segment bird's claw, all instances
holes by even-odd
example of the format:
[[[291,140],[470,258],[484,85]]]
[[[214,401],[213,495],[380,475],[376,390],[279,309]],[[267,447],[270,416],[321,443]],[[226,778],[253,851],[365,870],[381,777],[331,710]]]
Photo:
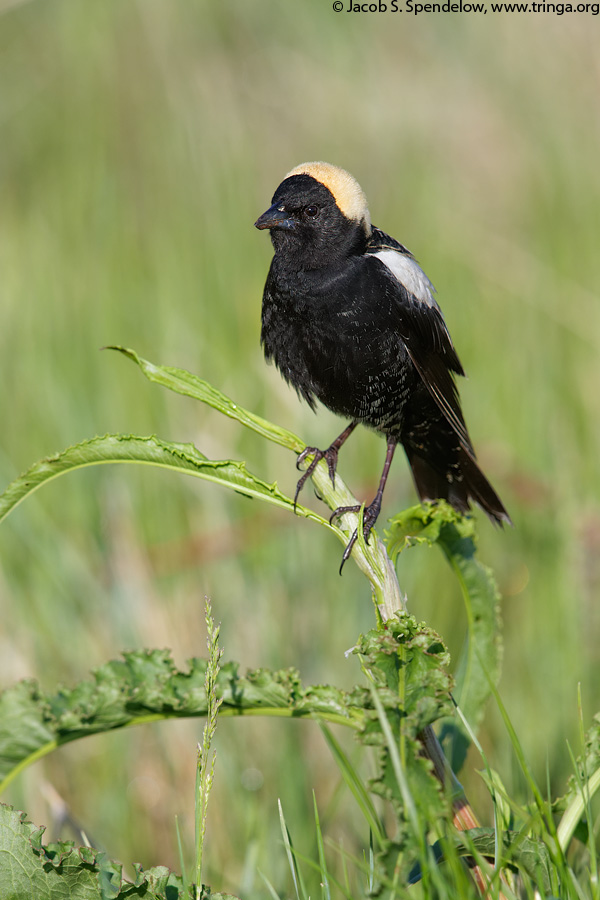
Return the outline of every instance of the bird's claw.
[[[363,519],[363,536],[365,543],[368,543],[369,537],[372,529],[376,522],[380,512],[381,507],[381,503],[376,500],[368,506],[364,508]],[[353,548],[358,538],[358,527],[354,531],[344,551],[339,571],[340,576],[345,563],[350,557]],[[363,508],[359,505],[351,505],[353,506],[339,507],[333,512],[329,520],[331,525],[335,518],[338,518],[347,513],[352,512],[357,513]]]
[[[318,464],[322,459],[326,460],[330,479],[334,488],[338,454],[338,450],[334,447],[330,447],[323,451],[314,447],[307,447],[298,455],[296,463],[298,470],[309,455],[313,457],[310,464],[297,483],[294,499],[294,512],[296,509],[298,497],[306,482],[313,474]]]
[[[329,523],[333,524],[334,519],[340,518],[343,515],[347,513],[354,512],[358,513],[362,506],[357,504],[349,506],[339,507],[334,510],[329,519]]]
[[[341,577],[345,563],[350,557],[353,547],[357,540],[358,534],[358,528],[353,533],[344,551],[339,569],[339,574]]]
[[[314,453],[318,453],[317,448],[309,447],[307,446],[298,456],[296,460],[296,468],[300,471],[302,463],[306,460],[306,457]]]

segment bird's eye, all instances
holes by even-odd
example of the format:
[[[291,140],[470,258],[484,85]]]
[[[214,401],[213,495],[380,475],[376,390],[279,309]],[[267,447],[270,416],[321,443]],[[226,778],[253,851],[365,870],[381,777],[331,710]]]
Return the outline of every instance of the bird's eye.
[[[319,207],[315,205],[311,205],[306,207],[304,211],[307,216],[312,218],[317,216],[319,212]]]

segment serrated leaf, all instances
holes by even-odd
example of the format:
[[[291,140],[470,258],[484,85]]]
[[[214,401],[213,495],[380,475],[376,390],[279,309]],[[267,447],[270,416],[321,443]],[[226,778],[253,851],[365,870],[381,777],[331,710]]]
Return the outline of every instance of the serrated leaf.
[[[4,691],[0,696],[0,788],[4,787],[22,768],[61,745],[87,735],[164,718],[205,716],[207,712],[205,684],[206,659],[191,659],[188,671],[176,670],[169,652],[164,650],[142,650],[125,653],[123,660],[112,661],[94,670],[91,681],[82,681],[71,689],[62,688],[54,694],[44,694],[34,681],[22,682]],[[237,664],[231,662],[222,665],[217,678],[217,697],[222,699],[219,715],[263,714],[296,717],[318,716],[327,721],[345,724],[357,729],[363,720],[367,692],[358,688],[349,694],[326,685],[303,687],[295,670],[272,671],[261,668],[240,676]]]
[[[42,838],[44,830],[27,821],[24,813],[0,803],[0,897],[4,900],[105,900],[124,900],[138,897],[147,900],[187,900],[181,877],[160,866],[145,871],[138,865],[134,866],[136,875],[134,882],[122,880],[122,865],[111,861],[104,852],[88,847],[77,848],[72,842],[62,842],[43,845]],[[237,900],[231,895],[211,892],[209,888],[203,887],[202,900]]]
[[[501,648],[499,632],[499,592],[492,571],[477,559],[476,536],[473,520],[460,515],[447,503],[441,501],[435,504],[425,504],[409,508],[392,520],[388,535],[388,550],[394,558],[405,548],[421,543],[439,545],[460,583],[468,620],[468,634],[455,671],[456,685],[454,696],[470,726],[475,730],[482,719],[485,704],[490,694],[489,681],[496,684],[500,673]],[[459,771],[464,761],[469,742],[465,729],[454,719],[443,726],[442,738],[449,749],[449,760],[454,770]]]
[[[204,403],[244,425],[264,437],[299,454],[307,446],[296,435],[260,417],[238,405],[207,382],[186,370],[173,367],[156,365],[142,358],[134,350],[114,345],[104,348],[117,351],[136,363],[148,380],[161,385],[173,391]]]
[[[5,900],[23,900],[28,897],[39,898],[65,897],[69,900],[102,900],[97,871],[81,860],[71,847],[60,854],[61,873],[51,864],[54,854],[47,856],[41,842],[32,843],[32,835],[37,835],[40,831],[24,819],[24,814],[0,804],[0,896]]]
[[[46,699],[36,682],[29,680],[18,683],[0,695],[0,779],[20,764],[22,760],[33,756],[41,747],[51,745],[55,740],[55,732],[48,723],[48,707]]]
[[[148,464],[188,474],[222,485],[246,496],[264,500],[293,512],[294,506],[293,501],[279,491],[276,483],[269,484],[248,471],[243,461],[229,460],[208,460],[192,443],[179,443],[164,441],[154,436],[142,437],[129,435],[109,434],[79,443],[53,456],[40,460],[21,476],[11,483],[0,497],[0,521],[14,509],[28,496],[48,481],[73,470],[98,464],[117,463],[131,463]],[[336,529],[325,519],[301,505],[296,505],[295,513],[318,522],[336,533]]]
[[[360,638],[353,651],[360,655],[362,666],[371,679],[380,709],[368,712],[359,739],[378,748],[377,775],[370,781],[369,789],[392,803],[397,815],[397,840],[405,853],[405,865],[411,864],[421,851],[421,834],[415,823],[419,821],[430,823],[447,813],[448,799],[442,792],[431,761],[421,755],[420,736],[424,730],[452,710],[451,695],[452,681],[446,669],[448,653],[440,638],[430,627],[420,623],[412,616],[404,615],[388,620],[380,630],[372,630]],[[378,858],[392,880],[393,872],[387,867],[397,865],[385,846]],[[397,751],[391,745],[392,737],[397,743]],[[380,710],[385,709],[385,721]]]
[[[449,661],[449,654],[439,635],[427,625],[418,622],[414,616],[403,615],[387,621],[381,630],[373,629],[359,639],[353,652],[359,654],[363,666],[370,674],[379,690],[383,702],[387,708],[395,704],[402,721],[403,733],[416,737],[423,729],[451,711],[452,707],[450,693],[453,682],[446,669]]]

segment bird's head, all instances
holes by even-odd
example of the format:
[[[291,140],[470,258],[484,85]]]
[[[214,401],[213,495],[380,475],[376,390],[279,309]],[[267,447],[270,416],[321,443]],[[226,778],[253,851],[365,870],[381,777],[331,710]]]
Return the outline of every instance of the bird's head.
[[[254,222],[257,229],[269,229],[275,250],[292,256],[305,268],[319,268],[355,253],[362,253],[371,232],[371,222],[366,198],[358,182],[345,170],[324,162],[312,162],[299,165],[286,175],[274,194],[271,207]]]

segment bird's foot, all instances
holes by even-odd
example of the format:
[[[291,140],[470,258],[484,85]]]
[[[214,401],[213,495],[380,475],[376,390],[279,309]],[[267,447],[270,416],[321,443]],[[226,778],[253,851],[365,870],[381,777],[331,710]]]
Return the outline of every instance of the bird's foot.
[[[333,445],[323,451],[313,447],[306,447],[298,456],[296,463],[298,469],[309,456],[314,456],[308,467],[299,480],[297,484],[294,499],[294,510],[296,508],[298,497],[306,482],[313,474],[317,465],[322,459],[326,460],[329,472],[329,476],[333,486],[335,487],[335,478],[338,456],[338,447]]]
[[[363,535],[365,543],[367,543],[372,529],[376,522],[381,510],[381,500],[378,496],[373,502],[364,508],[363,519]],[[353,533],[344,551],[339,571],[340,575],[342,574],[343,566],[350,556],[358,537],[358,528]],[[360,512],[362,505],[352,505],[354,506],[338,507],[332,514],[330,518],[330,524],[335,519],[349,512]]]

